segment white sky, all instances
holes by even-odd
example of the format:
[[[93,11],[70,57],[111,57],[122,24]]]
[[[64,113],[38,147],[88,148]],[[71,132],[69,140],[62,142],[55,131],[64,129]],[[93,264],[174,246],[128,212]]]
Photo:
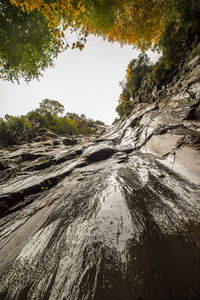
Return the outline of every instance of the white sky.
[[[0,117],[4,117],[5,114],[22,115],[38,107],[40,102],[46,98],[59,101],[65,108],[65,112],[73,112],[79,114],[84,114],[89,118],[102,120],[107,124],[111,124],[117,115],[115,111],[121,91],[119,81],[123,80],[125,76],[125,71],[130,60],[135,58],[139,55],[139,51],[137,51],[130,46],[125,46],[121,47],[118,43],[109,43],[97,37],[90,36],[86,45],[82,51],[69,49],[60,55],[55,62],[55,67],[46,70],[40,80],[41,81],[34,80],[27,84],[23,82],[20,85],[0,80],[0,96],[1,98]],[[154,62],[158,59],[158,54],[148,52],[148,54]]]

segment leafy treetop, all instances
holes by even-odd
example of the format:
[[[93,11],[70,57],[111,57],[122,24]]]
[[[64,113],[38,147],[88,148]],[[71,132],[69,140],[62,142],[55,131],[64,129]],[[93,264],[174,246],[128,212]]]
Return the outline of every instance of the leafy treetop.
[[[47,18],[49,27],[53,32],[61,47],[64,43],[64,32],[67,28],[73,31],[79,31],[81,37],[73,47],[78,47],[82,48],[84,46],[85,38],[89,32],[90,33],[102,36],[110,41],[118,41],[123,44],[127,43],[135,45],[143,49],[147,48],[157,41],[163,31],[164,25],[166,21],[166,17],[165,13],[166,9],[166,0],[110,0],[57,0],[53,1],[49,0],[10,0],[11,3],[21,7],[23,11],[29,11],[38,10]]]
[[[39,105],[39,108],[37,110],[42,116],[49,115],[49,114],[55,117],[58,117],[58,115],[63,113],[64,111],[64,106],[62,104],[55,100],[44,99]]]
[[[53,61],[60,51],[55,38],[52,34],[47,24],[48,22],[44,16],[36,10],[29,12],[24,12],[18,7],[14,6],[7,0],[2,0],[0,4],[0,70],[1,78],[5,80],[15,81],[19,82],[21,78],[25,79],[27,82],[42,75],[41,71],[50,66],[53,66]]]
[[[77,40],[71,44],[71,48],[78,48],[82,50],[86,42],[88,34],[94,34],[112,42],[117,41],[123,44],[130,44],[143,50],[153,47],[163,52],[163,62],[168,69],[179,63],[183,55],[191,46],[194,41],[196,35],[200,36],[200,0],[194,0],[87,0],[9,0],[2,0],[0,4],[0,14],[1,26],[0,55],[1,71],[3,79],[14,80],[18,80],[23,77],[28,81],[34,78],[38,78],[43,70],[47,67],[52,65],[53,60],[61,50],[70,47],[69,42],[66,38],[66,32],[76,32],[77,36]]]

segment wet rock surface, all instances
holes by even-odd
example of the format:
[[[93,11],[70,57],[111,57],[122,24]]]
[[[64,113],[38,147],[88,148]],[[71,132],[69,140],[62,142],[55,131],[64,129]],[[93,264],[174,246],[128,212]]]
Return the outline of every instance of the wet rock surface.
[[[92,138],[82,143],[66,145],[61,138],[47,140],[14,147],[0,152],[0,300],[42,299],[83,300],[121,300],[200,299],[200,123],[199,119],[190,117],[192,109],[199,110],[199,83],[197,79],[200,69],[190,66],[191,72],[179,82],[180,89],[174,95],[174,86],[169,87],[165,93],[159,96],[154,104],[143,103],[136,105],[130,116],[111,127],[100,137],[96,139]],[[191,98],[187,92],[189,88],[196,96]]]

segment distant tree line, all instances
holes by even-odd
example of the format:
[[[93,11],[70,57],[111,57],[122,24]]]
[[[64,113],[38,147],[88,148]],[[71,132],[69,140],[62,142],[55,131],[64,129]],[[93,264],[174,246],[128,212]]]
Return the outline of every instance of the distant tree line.
[[[95,121],[91,119],[87,119],[84,114],[80,115],[73,113],[66,113],[63,117],[64,111],[64,106],[57,101],[53,100],[45,99],[40,104],[38,108],[30,112],[23,116],[14,116],[6,114],[4,118],[0,118],[0,144],[7,145],[11,145],[29,141],[38,134],[40,129],[46,129],[51,131],[59,135],[84,135],[93,134],[96,132],[94,130],[96,125],[104,125],[104,122],[98,121],[100,120]]]

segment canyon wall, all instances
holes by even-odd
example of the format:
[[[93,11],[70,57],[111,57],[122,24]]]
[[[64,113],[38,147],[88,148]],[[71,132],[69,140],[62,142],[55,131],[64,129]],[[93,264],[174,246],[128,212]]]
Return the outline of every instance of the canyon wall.
[[[50,139],[44,142],[31,143],[0,151],[0,168],[1,172],[0,187],[0,300],[42,299],[83,300],[115,300],[200,299],[200,73],[199,57],[195,57],[171,84],[153,92],[153,101],[149,102],[136,103],[131,114],[106,130],[104,134],[94,139],[86,141],[80,138],[78,144],[66,145],[65,138]]]

